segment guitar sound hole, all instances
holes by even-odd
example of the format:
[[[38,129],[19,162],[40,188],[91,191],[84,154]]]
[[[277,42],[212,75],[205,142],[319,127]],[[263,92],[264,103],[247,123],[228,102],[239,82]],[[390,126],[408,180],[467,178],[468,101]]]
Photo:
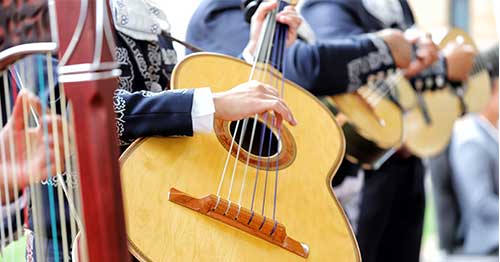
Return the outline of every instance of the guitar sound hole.
[[[256,156],[259,156],[259,152],[261,152],[260,157],[269,157],[273,156],[277,154],[279,150],[279,145],[277,137],[275,134],[270,128],[260,121],[257,121],[253,143],[250,151],[250,144],[254,122],[254,118],[250,118],[246,127],[244,136],[242,142],[240,142],[241,132],[243,125],[244,121],[240,121],[237,133],[235,139],[236,144],[240,144],[243,149],[248,152]],[[229,128],[230,132],[233,137],[235,136],[235,132],[237,121],[235,121],[230,123]],[[263,141],[261,150],[261,140]],[[270,138],[270,132],[272,132],[272,135]],[[264,131],[264,136],[262,136]]]

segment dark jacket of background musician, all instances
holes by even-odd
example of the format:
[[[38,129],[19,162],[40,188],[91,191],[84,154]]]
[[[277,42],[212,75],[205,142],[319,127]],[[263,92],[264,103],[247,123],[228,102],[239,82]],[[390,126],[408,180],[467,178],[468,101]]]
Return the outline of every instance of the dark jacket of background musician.
[[[419,261],[420,245],[422,235],[425,200],[423,180],[424,170],[420,159],[415,157],[405,158],[394,156],[388,160],[377,171],[365,171],[365,184],[362,190],[362,197],[356,235],[360,248],[363,261]],[[338,38],[378,31],[387,28],[396,28],[405,30],[413,26],[414,20],[411,10],[407,2],[402,0],[394,2],[400,4],[402,18],[397,24],[385,24],[368,11],[363,0],[307,0],[304,5],[302,11],[303,16],[311,25],[319,41],[328,41]]]

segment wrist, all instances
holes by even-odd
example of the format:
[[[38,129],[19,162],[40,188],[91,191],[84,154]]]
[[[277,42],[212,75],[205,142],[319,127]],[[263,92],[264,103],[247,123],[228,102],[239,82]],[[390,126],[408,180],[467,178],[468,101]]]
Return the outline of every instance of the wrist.
[[[406,39],[403,33],[400,31],[392,29],[387,29],[377,33],[376,34],[377,37],[382,40],[389,52],[392,58],[395,67],[400,68],[407,68],[411,62],[412,56],[412,47],[410,43]]]
[[[247,53],[253,57],[255,57],[256,48],[257,44],[255,41],[250,40],[245,48],[243,52],[244,54],[245,52]]]
[[[220,112],[220,105],[222,98],[223,94],[222,93],[224,92],[219,92],[215,93],[212,93],[213,102],[215,111],[214,112],[214,117],[217,118],[219,117]]]

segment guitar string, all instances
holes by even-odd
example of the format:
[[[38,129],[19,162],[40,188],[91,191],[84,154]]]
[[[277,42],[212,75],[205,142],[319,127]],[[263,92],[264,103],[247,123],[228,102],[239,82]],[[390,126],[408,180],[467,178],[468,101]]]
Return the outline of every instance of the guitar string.
[[[280,98],[284,99],[285,85],[286,60],[286,55],[284,54],[286,46],[286,38],[288,31],[287,27],[281,26],[281,32],[282,36],[280,38],[281,42],[280,49],[279,53],[283,56],[279,61],[281,64],[280,69],[282,73],[281,82],[281,92],[279,92]],[[278,188],[279,166],[279,161],[281,153],[282,146],[281,135],[281,130],[282,126],[279,126],[277,131],[278,147],[278,151],[276,160],[275,173],[275,186],[274,190],[273,213],[273,220],[276,221],[277,200],[278,194]]]
[[[238,211],[236,217],[237,218],[238,218],[240,213],[242,200],[245,187],[247,179],[248,170],[250,161],[251,152],[252,152],[255,135],[256,128],[258,120],[258,115],[255,115],[253,119],[252,131],[251,132],[249,147],[247,154],[247,158],[246,159],[243,173],[242,184],[240,188],[240,191],[238,201]],[[254,58],[254,62],[257,62],[257,59]],[[262,74],[262,70],[258,70],[261,72]]]
[[[235,128],[235,133],[232,137],[230,147],[227,154],[224,166],[222,172],[217,191],[217,201],[213,209],[215,210],[218,206],[220,202],[220,193],[223,183],[231,155],[232,150],[235,142],[235,138],[237,134],[241,120],[237,120]],[[250,71],[249,81],[253,80],[254,75],[258,62],[259,61],[255,60],[252,66],[251,73]],[[259,40],[258,50],[257,55],[261,52],[263,38]]]
[[[388,78],[380,82],[380,86],[381,84],[382,88],[378,88],[379,90],[379,94],[375,97],[370,100],[369,100],[372,106],[376,106],[392,92],[394,92],[396,81],[400,79],[402,76],[401,74],[398,70],[397,72],[392,74],[387,77]]]
[[[47,186],[47,193],[49,201],[49,208],[50,224],[53,249],[54,260],[58,261],[60,259],[59,248],[59,242],[57,236],[56,210],[54,195],[54,190],[50,182],[50,179],[48,179]],[[42,108],[42,119],[45,119],[48,111],[47,104],[47,100],[46,85],[43,73],[43,63],[42,58],[40,55],[37,60],[37,65],[39,69],[39,77],[40,93]],[[48,127],[46,121],[42,121],[43,136],[46,138],[45,145],[45,152],[50,152],[49,147],[48,141],[49,136]],[[46,157],[47,174],[50,174],[52,169],[52,162],[48,153]]]
[[[396,70],[396,72],[394,73],[390,73],[387,77],[386,79],[380,80],[374,83],[372,82],[368,82],[368,85],[370,85],[370,88],[374,89],[377,94],[371,96],[367,98],[365,96],[365,100],[373,107],[377,106],[380,102],[381,101],[386,98],[387,95],[393,92],[394,92],[397,80],[401,79],[402,75],[402,74],[400,70]]]
[[[271,151],[273,140],[273,132],[271,128],[269,128],[269,135],[267,149],[266,166],[265,171],[264,186],[261,213],[265,220],[265,208],[267,193],[267,189],[271,159]],[[273,61],[271,61],[272,66],[273,64],[272,70],[275,69],[280,72],[279,62],[282,57],[281,56],[278,49],[279,49],[281,33],[280,30],[281,27],[275,25],[275,29],[274,34],[272,54],[273,52]],[[271,85],[277,89],[278,83],[279,78],[273,74],[270,73],[271,77]],[[266,118],[266,126],[272,125],[275,121],[274,115],[271,115],[271,120],[269,125]]]
[[[384,97],[387,93],[384,94],[385,89],[390,88],[392,88],[390,86],[385,83],[389,77],[390,77],[391,73],[388,73],[386,78],[379,76],[373,80],[367,83],[369,91],[367,95],[366,93],[364,99],[372,106],[376,106],[379,102],[375,102],[381,97]]]
[[[256,174],[255,177],[254,184],[251,201],[251,210],[253,215],[256,192],[259,176],[261,160],[263,145],[265,134],[267,130],[266,126],[267,126],[269,114],[270,113],[266,112],[263,117],[263,123],[261,130],[260,140],[259,145],[259,152],[257,158]],[[269,37],[274,34],[276,15],[276,11],[274,10],[268,15],[267,24],[270,28],[266,28],[267,36]],[[270,56],[272,46],[271,41],[266,39],[267,47],[265,60],[265,68],[263,72],[266,77],[271,76],[268,72],[269,70],[268,63]],[[266,82],[268,81],[263,81]]]
[[[401,79],[404,76],[400,73],[402,72],[398,72],[393,75],[389,76],[388,80],[383,82],[384,86],[385,86],[384,89],[380,89],[382,90],[380,96],[379,96],[372,101],[372,102],[375,106],[379,104],[380,102],[381,101],[387,97],[387,95],[394,91],[397,81]]]
[[[266,24],[265,28],[263,32],[262,45],[266,46],[265,50],[263,54],[259,52],[258,56],[262,61],[264,65],[259,72],[259,76],[255,78],[265,84],[268,84],[268,77],[270,76],[268,73],[269,69],[269,65],[268,61],[271,54],[271,50],[272,46],[269,41],[270,33],[269,33],[272,27],[273,16],[274,10],[266,18]],[[253,150],[253,142],[255,137],[256,131],[256,125],[259,120],[259,115],[256,114],[254,120],[254,125],[252,129],[251,140],[251,147]],[[258,180],[260,165],[257,165],[256,170],[256,175],[254,187],[254,191],[252,199],[252,212],[253,210],[253,206],[254,198],[255,194],[256,184]],[[246,165],[248,165],[251,152],[251,148],[247,157]],[[267,122],[268,112],[264,113],[265,122]],[[265,125],[262,125],[262,130],[265,130]],[[247,171],[248,166],[244,167]],[[261,155],[259,151],[259,159]],[[246,176],[246,173],[243,175]],[[246,182],[246,180],[243,181]]]
[[[487,63],[483,57],[480,54],[475,57],[475,61],[472,67],[472,69],[470,75],[471,76],[473,76],[483,70],[487,69]],[[385,90],[375,103],[375,105],[387,95],[387,93]],[[394,89],[394,85],[387,85],[389,86],[393,89]],[[496,54],[497,57],[498,55],[498,53],[494,53]],[[400,77],[399,74],[398,77]]]
[[[248,124],[248,119],[243,120],[243,125],[240,132],[239,141],[237,148],[236,156],[234,162],[230,185],[229,188],[227,202],[228,200],[228,205],[224,214],[227,214],[231,206],[231,195],[236,175],[236,170],[237,170],[240,153],[244,139],[245,137]],[[261,74],[256,78],[259,79],[263,73],[261,72],[263,71],[258,71],[258,74]],[[236,130],[235,133],[234,137],[238,136],[237,135],[238,130]],[[254,118],[254,123],[259,120]],[[251,133],[251,137],[255,136]],[[250,148],[249,153],[250,154],[251,153],[251,149]],[[253,129],[252,132],[255,132],[255,129]],[[249,154],[246,158],[248,159]],[[238,214],[236,215],[239,215],[239,211]],[[267,63],[266,66],[267,68]],[[258,114],[257,117],[258,119]],[[250,146],[251,148],[251,143]],[[239,208],[238,211],[240,210]]]
[[[241,149],[241,145],[243,142],[243,140],[248,123],[248,119],[243,120],[243,126],[240,135],[240,141],[238,144],[237,153],[234,161],[234,165],[233,172],[231,176],[231,183],[229,187],[228,201],[228,205],[225,214],[226,214],[229,209],[231,205],[230,198],[230,194],[232,190],[234,179],[239,158],[239,153]],[[239,120],[236,125],[235,132],[232,138],[230,148],[223,171],[224,173],[220,182],[219,187],[217,194],[217,202],[214,208],[215,210],[221,201],[219,196],[223,181],[224,177],[232,150],[234,145],[238,130],[240,122]],[[261,39],[259,42],[258,55],[262,51],[262,47],[264,43],[265,39],[265,29],[261,33]],[[255,68],[258,63],[258,60],[256,60],[253,67],[250,75],[249,80],[254,79]],[[254,118],[254,122],[258,117],[257,113]],[[269,17],[268,15],[266,22],[268,23]]]
[[[255,135],[256,129],[257,124],[259,116],[257,113],[253,118],[253,122],[252,129],[250,137],[249,148],[247,152],[247,157],[245,162],[242,181],[242,186],[241,184],[240,191],[238,201],[238,211],[236,215],[236,218],[238,218],[240,213],[243,194],[245,188],[250,160],[251,152],[252,152]],[[264,68],[259,68],[258,72],[256,73],[260,75],[257,77],[253,77],[254,79],[258,79],[262,77],[263,72]],[[258,63],[258,59],[254,58],[254,63]],[[240,137],[240,144],[242,140]]]
[[[369,100],[379,96],[378,91],[379,91],[377,87],[382,80],[382,76],[380,75],[374,76],[376,75],[372,75],[372,76],[368,78],[366,86],[367,86],[366,91],[365,90],[361,88],[356,90],[365,100]]]

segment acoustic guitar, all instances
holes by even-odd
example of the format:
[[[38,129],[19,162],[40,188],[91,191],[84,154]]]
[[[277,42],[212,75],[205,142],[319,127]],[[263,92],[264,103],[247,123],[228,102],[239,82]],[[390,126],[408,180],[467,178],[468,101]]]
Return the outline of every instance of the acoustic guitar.
[[[410,152],[420,157],[430,157],[439,154],[445,149],[449,142],[455,120],[467,112],[477,112],[483,109],[490,97],[490,80],[486,68],[487,61],[478,55],[469,78],[462,88],[455,89],[447,85],[444,89],[434,90],[419,91],[417,86],[417,92],[412,95],[410,92],[404,94],[409,109],[406,113],[404,118],[405,136],[405,144]],[[448,43],[458,40],[476,47],[472,39],[463,31],[459,29],[452,29],[443,37],[439,44],[439,48],[444,48]]]
[[[336,116],[336,118],[343,130],[346,140],[346,157],[351,163],[359,164],[365,169],[378,169],[392,154],[401,143],[403,138],[403,113],[399,106],[389,99],[395,90],[396,84],[404,77],[400,72],[388,74],[386,78],[370,79],[366,85],[351,93],[342,94],[321,98],[325,104]]]
[[[232,57],[208,53],[198,53],[187,57],[175,67],[170,86],[177,88],[210,86],[213,91],[223,91],[250,79],[271,83],[276,86],[298,120],[299,126],[292,128],[285,124],[279,128],[272,124],[273,115],[268,113],[245,120],[232,122],[216,120],[214,124],[215,133],[173,138],[148,137],[134,142],[121,157],[124,198],[130,250],[139,261],[326,261],[360,261],[359,250],[349,224],[331,188],[331,181],[343,157],[345,146],[344,137],[332,114],[313,96],[292,82],[285,80],[282,74],[286,27],[276,22],[276,10],[268,14],[262,33],[256,60],[253,66]],[[280,8],[286,5],[280,0]]]

